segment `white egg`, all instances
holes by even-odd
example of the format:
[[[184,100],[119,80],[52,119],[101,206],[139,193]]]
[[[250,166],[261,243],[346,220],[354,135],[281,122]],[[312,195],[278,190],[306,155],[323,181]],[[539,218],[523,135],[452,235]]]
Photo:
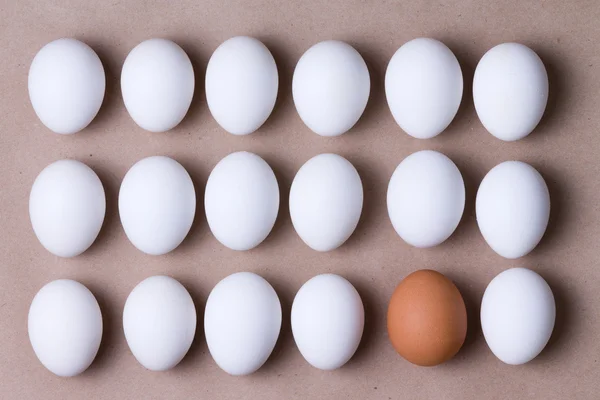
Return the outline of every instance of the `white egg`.
[[[234,250],[249,250],[260,244],[268,235],[272,229],[277,218],[279,207],[279,187],[275,176],[269,165],[258,155],[243,151],[230,154],[221,160],[212,171],[207,181],[205,195],[205,207],[207,222],[214,236],[224,245]]]
[[[366,63],[358,52],[351,46],[341,41],[329,40],[317,44],[308,49],[299,60],[294,72],[292,86],[293,98],[298,114],[306,125],[313,131],[322,136],[338,136],[350,130],[357,122],[365,110],[370,95],[370,76]]]
[[[473,85],[473,95],[475,108],[478,116],[485,128],[494,136],[505,141],[513,141],[521,139],[530,134],[539,123],[544,113],[547,102],[549,88],[547,72],[542,61],[534,51],[524,45],[516,43],[503,43],[491,49],[482,57],[475,70]]]
[[[152,276],[139,283],[132,291],[128,297],[123,312],[123,325],[125,337],[130,350],[141,365],[150,370],[157,371],[164,371],[175,367],[184,357],[189,350],[195,336],[197,316],[193,300],[188,292],[180,282],[168,276]]]
[[[241,272],[230,275],[219,282],[212,290],[207,300],[204,317],[204,326],[207,344],[211,355],[220,368],[232,375],[245,375],[253,373],[261,367],[272,353],[280,332],[282,320],[281,304],[276,292],[268,282],[258,275],[248,272]]]
[[[353,233],[359,221],[363,204],[363,188],[359,174],[351,163],[341,156],[334,154],[320,154],[307,161],[296,174],[291,186],[289,204],[291,219],[295,230],[302,240],[311,248],[318,251],[330,251],[342,245]]]
[[[542,277],[529,269],[521,268],[514,268],[506,270],[495,277],[486,288],[481,305],[481,321],[483,333],[486,341],[493,354],[506,364],[517,365],[527,363],[533,359],[544,349],[550,338],[554,327],[556,310],[554,297],[550,287]]]
[[[445,155],[435,151],[425,150],[411,154],[400,163],[394,172],[389,183],[387,195],[387,204],[389,216],[395,230],[404,241],[413,246],[423,248],[435,246],[445,241],[454,232],[460,221],[465,207],[465,186],[461,173],[453,162]]]
[[[215,51],[209,60],[206,71],[205,86],[207,102],[211,113],[220,126],[227,131],[235,135],[247,135],[257,130],[268,118],[274,108],[277,96],[279,79],[277,67],[274,58],[266,46],[258,40],[250,37],[241,36],[230,39],[221,44]]]
[[[44,366],[53,373],[59,376],[68,377],[76,376],[84,371],[91,365],[100,347],[103,329],[103,324],[101,311],[97,301],[92,293],[82,284],[73,280],[61,279],[50,282],[42,287],[33,300],[30,307],[28,317],[28,331],[30,342],[37,357]]]
[[[394,118],[398,125],[407,133],[415,138],[424,139],[435,137],[448,127],[458,111],[461,102],[463,91],[463,78],[461,69],[457,59],[450,49],[442,43],[436,40],[428,38],[417,38],[406,43],[398,49],[389,62],[385,77],[385,91],[388,104]]]
[[[331,370],[339,368],[349,361],[357,349],[361,340],[364,326],[364,310],[362,301],[359,294],[349,281],[338,275],[332,274],[323,274],[314,277],[305,283],[296,294],[291,311],[291,323],[294,339],[303,357],[314,367],[325,370]]]
[[[45,168],[35,180],[30,193],[29,202],[29,211],[32,227],[40,243],[50,252],[61,257],[73,257],[82,253],[90,247],[97,237],[101,229],[105,217],[106,205],[105,193],[101,181],[93,170],[81,162],[67,159],[54,162]]]
[[[73,134],[83,129],[90,124],[97,114],[104,99],[106,80],[103,66],[98,56],[88,45],[75,39],[63,38],[48,43],[38,52],[33,60],[29,70],[28,83],[29,96],[34,110],[38,117],[45,126],[56,133],[63,134]]]
[[[188,173],[183,166],[173,159],[163,156],[153,156],[141,160],[134,164],[124,177],[119,193],[119,212],[122,225],[128,238],[134,246],[144,253],[155,255],[159,255],[167,253],[178,247],[188,234],[194,219],[196,207],[196,197],[193,183]]]
[[[507,161],[496,166],[485,176],[478,190],[476,198],[476,215],[479,228],[485,240],[495,252],[506,258],[513,259],[524,256],[533,250],[541,240],[548,224],[550,211],[550,198],[548,189],[544,180],[537,170],[525,163],[517,161]]]
[[[183,49],[173,42],[165,39],[151,39],[138,44],[128,55],[124,63],[121,75],[121,91],[126,108],[135,123],[144,129],[153,132],[162,132],[170,130],[179,124],[188,112],[194,94],[195,80],[193,66],[188,56]]]

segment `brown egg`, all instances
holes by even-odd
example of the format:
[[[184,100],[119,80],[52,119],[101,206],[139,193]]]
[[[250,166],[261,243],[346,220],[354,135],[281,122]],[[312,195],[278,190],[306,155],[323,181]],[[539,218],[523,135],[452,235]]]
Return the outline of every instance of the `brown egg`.
[[[467,328],[467,317],[465,305],[461,294],[453,282],[437,271],[429,270],[419,270],[406,277],[396,288],[391,298],[388,309],[387,320],[389,337],[393,346],[399,354],[411,363],[422,366],[432,366],[440,364],[450,359],[458,352],[465,340]]]

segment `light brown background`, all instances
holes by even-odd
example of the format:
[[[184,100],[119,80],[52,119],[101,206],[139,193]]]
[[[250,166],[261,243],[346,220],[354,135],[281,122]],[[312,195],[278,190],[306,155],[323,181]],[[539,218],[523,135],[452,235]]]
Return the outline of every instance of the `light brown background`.
[[[199,0],[154,2],[146,1],[30,1],[0,0],[0,399],[280,399],[343,398],[366,399],[598,398],[600,387],[600,269],[598,265],[600,146],[600,4],[597,0],[497,1],[466,0],[356,1]],[[257,272],[269,280],[280,295],[285,315],[281,338],[270,360],[252,376],[233,378],[222,372],[210,358],[200,323],[196,340],[186,359],[171,372],[155,373],[144,370],[129,352],[121,329],[122,308],[129,292],[140,280],[155,274],[168,274],[182,281],[194,297],[200,316],[211,288],[227,274],[245,270]],[[462,292],[469,310],[468,339],[456,359],[433,369],[412,366],[397,355],[388,342],[385,327],[386,305],[395,285],[412,270],[432,267],[452,277]],[[457,55],[466,79],[463,104],[450,128],[435,139],[412,139],[396,126],[384,100],[383,79],[388,60],[401,44],[420,35],[442,39]],[[187,168],[197,185],[199,209],[190,235],[176,252],[160,257],[145,256],[128,242],[120,225],[116,206],[119,185],[128,168],[141,158],[159,153],[176,158]],[[388,180],[397,164],[407,155],[419,149],[436,149],[450,156],[462,170],[467,188],[466,214],[454,235],[445,244],[425,251],[408,247],[394,232],[386,212],[385,197]],[[515,143],[503,143],[484,131],[473,109],[471,87],[474,66],[487,49],[504,41],[519,41],[534,48],[548,67],[551,94],[545,118],[531,136]],[[291,96],[291,77],[296,61],[313,43],[332,38],[348,41],[362,53],[372,72],[372,93],[366,112],[355,128],[340,138],[325,139],[310,132],[297,117]],[[271,164],[279,180],[283,200],[277,224],[267,241],[250,252],[236,252],[223,248],[209,232],[202,207],[203,187],[213,166],[224,156],[239,149],[258,153]],[[98,240],[87,253],[73,259],[58,259],[43,249],[33,234],[28,217],[28,195],[33,180],[46,165],[61,158],[78,158],[98,172],[107,193],[107,218]],[[103,61],[107,75],[107,94],[98,118],[84,131],[70,137],[52,134],[37,119],[27,97],[27,71],[33,56],[44,44],[59,37],[74,37],[91,44]],[[532,363],[517,367],[504,365],[491,354],[482,336],[478,316],[480,299],[487,284],[499,271],[516,266],[530,267],[543,274],[555,292],[558,311],[556,328],[548,348]],[[37,360],[28,341],[26,318],[31,299],[41,286],[56,278],[75,278],[89,287],[99,300],[105,320],[103,343],[94,365],[80,377],[65,380],[51,375]],[[546,236],[533,254],[516,261],[501,259],[486,245],[477,228],[474,213],[475,190],[486,172],[499,162],[512,159],[529,162],[543,173],[552,194],[552,216]],[[252,34],[272,50],[280,71],[280,92],[275,110],[263,129],[247,137],[236,137],[221,130],[207,110],[203,85],[205,66],[213,50],[227,37]],[[353,237],[338,250],[324,254],[311,251],[295,234],[288,215],[287,198],[294,174],[307,159],[321,152],[336,152],[348,158],[357,168],[364,182],[365,202],[362,219]],[[342,274],[356,286],[365,302],[367,320],[362,344],[351,362],[336,372],[322,372],[307,365],[296,348],[289,328],[289,311],[296,290],[309,278],[324,271]],[[187,117],[177,129],[163,134],[149,134],[136,126],[125,111],[119,89],[119,72],[126,55],[136,44],[153,36],[173,39],[189,53],[197,73],[197,94]]]

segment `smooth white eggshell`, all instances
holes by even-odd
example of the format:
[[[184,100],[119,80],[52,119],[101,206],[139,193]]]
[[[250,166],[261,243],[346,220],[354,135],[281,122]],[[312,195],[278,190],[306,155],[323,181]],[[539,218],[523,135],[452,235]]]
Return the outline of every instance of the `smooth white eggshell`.
[[[274,108],[277,96],[279,79],[277,67],[274,58],[266,46],[257,39],[244,36],[238,36],[227,40],[218,47],[209,60],[206,71],[205,86],[207,102],[210,112],[221,127],[230,133],[237,135],[245,135],[256,131],[268,118]]]
[[[554,327],[556,311],[554,297],[550,287],[542,277],[533,271],[523,268],[512,268],[504,271],[495,277],[485,290],[481,306],[481,321],[483,333],[486,341],[493,354],[506,364],[517,365],[527,363],[533,359],[544,349],[550,338]]]
[[[76,376],[84,371],[90,366],[97,354],[101,341],[103,329],[103,324],[101,311],[97,301],[92,293],[85,286],[78,282],[66,279],[59,279],[46,284],[35,296],[31,304],[28,316],[28,331],[30,342],[37,357],[44,366],[53,373],[59,376],[68,377]]]
[[[389,183],[387,195],[387,201],[388,213],[395,230],[402,239],[412,246],[423,248],[435,246],[445,241],[454,231],[460,222],[465,206],[465,186],[461,173],[453,162],[445,155],[435,151],[425,150],[411,154],[400,163],[394,172]]]
[[[66,159],[57,161],[44,168],[33,183],[29,198],[29,213],[32,226],[39,241],[49,252],[62,257],[73,257],[82,253],[90,247],[98,236],[104,220],[106,208],[106,200],[103,185],[94,171],[86,165],[78,161]]]
[[[141,160],[132,166],[123,179],[119,193],[119,212],[122,225],[128,238],[134,246],[144,253],[155,255],[159,255],[167,253],[178,247],[187,235],[193,223],[196,207],[196,197],[193,183],[188,173],[183,166],[173,159],[163,156],[153,156]]]
[[[123,312],[123,327],[126,340],[131,351],[139,363],[147,369],[155,371],[163,371],[173,368],[184,358],[192,343],[195,335],[197,315],[193,300],[188,292],[180,282],[168,276],[152,276],[139,283],[132,291],[128,297]]]
[[[266,238],[272,229],[277,218],[279,207],[279,187],[275,176],[269,165],[258,155],[243,151],[230,154],[221,160],[212,171],[207,181],[205,195],[205,207],[207,222],[214,236],[224,245],[234,250],[248,250],[254,248]]]
[[[508,161],[495,166],[484,178],[478,190],[476,198],[476,213],[478,226],[485,240],[495,252],[506,258],[512,259],[524,256],[533,250],[541,240],[548,225],[550,210],[550,198],[547,186],[543,178],[537,170],[525,163],[517,161]]]
[[[29,96],[34,110],[38,117],[45,126],[56,133],[63,134],[73,134],[83,129],[90,124],[97,114],[104,99],[106,80],[103,66],[97,54],[86,43],[70,38],[63,38],[48,43],[38,52],[33,60],[29,70],[28,83]]]
[[[320,154],[307,161],[297,173],[292,183],[290,191],[289,205],[291,218],[294,228],[302,240],[311,248],[318,251],[330,251],[342,245],[353,233],[359,221],[363,204],[363,189],[360,177],[353,165],[347,159],[335,154]]]
[[[351,129],[359,119],[365,110],[370,92],[370,76],[366,63],[358,52],[350,45],[340,41],[330,40],[316,44],[306,51],[298,62],[293,75],[292,90],[293,98],[298,114],[306,125],[313,131],[322,136],[338,136]]]
[[[182,48],[172,41],[161,39],[151,39],[138,44],[128,55],[123,66],[121,76],[121,91],[126,108],[135,123],[144,129],[153,132],[162,132],[172,129],[180,123],[188,112],[194,94],[195,80],[193,66],[188,56]]]
[[[439,41],[428,38],[417,38],[406,43],[399,48],[389,62],[385,77],[385,91],[388,104],[394,118],[398,125],[411,136],[422,139],[428,139],[436,136],[446,129],[454,118],[460,106],[463,92],[463,78],[461,69],[457,59],[450,49]]]
[[[361,340],[364,326],[364,307],[359,294],[350,282],[338,275],[332,274],[322,274],[312,278],[301,287],[294,299],[291,312],[291,323],[294,339],[299,350],[305,359],[314,367],[325,370],[331,370],[339,368],[349,361],[357,349]]]
[[[280,333],[282,318],[281,305],[277,294],[270,284],[263,278],[256,274],[248,272],[241,272],[230,275],[219,282],[212,290],[207,300],[204,317],[204,326],[207,344],[211,355],[220,368],[232,375],[245,375],[253,373],[264,364],[272,352]]]
[[[530,134],[539,123],[544,113],[548,98],[549,85],[547,73],[543,63],[537,54],[526,46],[516,43],[503,43],[492,48],[482,57],[475,70],[473,85],[473,95],[475,108],[478,116],[485,128],[494,136],[505,141],[513,141],[521,139]]]

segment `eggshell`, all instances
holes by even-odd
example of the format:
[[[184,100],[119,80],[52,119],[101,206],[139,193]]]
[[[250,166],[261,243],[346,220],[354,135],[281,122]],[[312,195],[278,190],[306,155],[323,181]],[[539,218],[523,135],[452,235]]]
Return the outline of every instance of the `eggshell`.
[[[517,161],[507,161],[496,166],[485,176],[478,190],[476,198],[476,215],[479,228],[485,240],[495,252],[506,258],[513,259],[525,256],[535,248],[543,236],[549,221],[550,207],[549,191],[543,178],[536,169],[525,163]]]
[[[82,253],[92,245],[100,231],[105,217],[106,205],[105,193],[101,181],[93,170],[81,162],[67,159],[57,161],[44,168],[33,183],[29,198],[29,215],[34,232],[41,244],[52,254],[62,257],[73,257]]]
[[[132,291],[128,297],[123,310],[123,325],[125,337],[130,350],[141,365],[150,370],[157,371],[164,371],[175,367],[184,357],[188,351],[194,339],[197,318],[194,303],[190,295],[183,285],[173,278],[166,276],[152,276],[139,283]]]
[[[196,207],[196,197],[193,183],[185,168],[176,161],[168,157],[162,156],[153,156],[141,160],[132,166],[123,179],[119,193],[119,212],[122,225],[128,238],[134,246],[143,252],[152,255],[159,255],[167,253],[178,247],[187,235],[193,223]]]
[[[357,122],[366,108],[370,91],[370,76],[366,63],[358,52],[351,46],[341,41],[329,40],[317,44],[308,49],[299,60],[294,72],[292,86],[293,99],[298,113],[305,124],[313,131],[322,136],[338,136],[350,130]]]
[[[103,329],[103,322],[100,308],[94,296],[85,286],[78,282],[66,279],[59,279],[46,284],[35,296],[30,307],[28,317],[28,333],[31,344],[38,359],[47,369],[58,376],[69,377],[79,375],[90,366],[97,354],[101,341]]]
[[[71,38],[63,38],[48,43],[36,54],[29,69],[28,82],[29,96],[34,110],[38,117],[45,126],[56,133],[63,134],[72,134],[80,131],[90,124],[97,114],[104,99],[106,80],[103,66],[98,56],[89,46],[82,42]]]
[[[314,367],[325,370],[331,370],[339,368],[348,362],[358,348],[362,336],[364,325],[364,310],[362,301],[359,294],[349,281],[338,275],[332,274],[322,274],[312,278],[301,287],[294,299],[291,312],[291,323],[294,339],[303,357]]]
[[[144,129],[153,132],[162,132],[172,129],[180,123],[188,112],[194,94],[195,80],[193,66],[188,56],[183,49],[173,42],[165,39],[151,39],[138,44],[128,55],[123,66],[121,76],[121,91],[126,108],[135,123]]]
[[[245,375],[253,373],[263,365],[271,354],[278,338],[281,327],[282,317],[281,304],[275,291],[267,281],[258,275],[248,272],[240,272],[229,276],[218,283],[211,292],[207,300],[204,318],[204,326],[207,344],[211,355],[220,368],[232,375]]]
[[[400,355],[411,363],[422,366],[432,366],[440,364],[454,357],[464,343],[467,330],[467,317],[465,305],[460,292],[452,282],[439,272],[430,270],[419,270],[407,276],[396,288],[389,303],[387,318],[388,335],[393,346]]]
[[[554,296],[549,286],[543,278],[533,271],[523,268],[512,268],[504,271],[495,277],[486,288],[481,305],[481,321],[484,337],[489,347],[496,357],[507,364],[517,365],[526,363],[532,360],[544,349],[550,338],[554,327],[556,310]]]
[[[463,92],[463,78],[461,69],[457,59],[450,49],[442,43],[436,40],[428,38],[417,38],[406,43],[399,48],[389,62],[385,77],[385,91],[388,104],[395,120],[402,129],[411,136],[421,139],[428,139],[436,136],[446,129],[454,118],[459,108]]]
[[[275,176],[271,168],[262,158],[255,154],[243,151],[230,154],[221,160],[215,167],[208,178],[205,195],[205,208],[208,225],[216,238],[224,245],[234,250],[248,250],[257,246],[266,238],[273,227],[277,217],[279,208],[279,187]]]
[[[351,163],[341,156],[334,154],[320,154],[307,161],[296,174],[291,186],[289,203],[291,218],[294,228],[302,240],[311,248],[318,251],[330,251],[342,245],[353,233],[359,221],[363,204],[363,188],[359,174]]]
[[[411,154],[400,163],[394,172],[389,183],[387,195],[387,203],[389,216],[395,230],[402,239],[413,246],[422,248],[435,246],[445,241],[454,232],[460,221],[465,207],[465,186],[460,172],[454,163],[445,155],[435,151],[425,150]]]
[[[539,123],[544,113],[548,98],[549,86],[547,73],[543,63],[537,54],[529,48],[521,44],[515,43],[503,43],[491,49],[482,57],[475,70],[473,85],[473,95],[475,108],[478,116],[485,128],[493,135],[499,139],[506,141],[513,141],[521,139],[530,134]]]
[[[227,40],[218,47],[209,60],[206,71],[205,86],[207,102],[211,113],[217,122],[227,131],[235,135],[247,135],[257,130],[267,120],[273,109],[277,98],[279,80],[277,67],[274,59],[266,46],[258,40],[250,37],[238,36]]]

